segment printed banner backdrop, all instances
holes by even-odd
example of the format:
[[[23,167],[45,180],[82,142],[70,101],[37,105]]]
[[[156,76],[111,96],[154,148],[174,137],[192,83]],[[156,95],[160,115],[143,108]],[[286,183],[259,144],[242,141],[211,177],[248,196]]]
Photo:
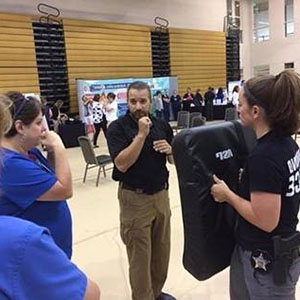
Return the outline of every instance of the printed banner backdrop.
[[[78,99],[78,104],[80,116],[81,120],[85,123],[84,112],[84,108],[82,100],[82,97],[85,96],[89,98],[93,98],[95,94],[100,94],[105,93],[106,96],[109,92],[113,92],[116,96],[116,100],[118,104],[118,117],[124,115],[127,110],[127,94],[126,96],[127,87],[133,82],[138,80],[146,82],[150,87],[152,93],[152,97],[158,90],[163,91],[167,90],[170,97],[172,94],[173,90],[178,88],[178,82],[177,77],[158,77],[156,78],[125,78],[121,79],[91,80],[77,79],[76,83]]]

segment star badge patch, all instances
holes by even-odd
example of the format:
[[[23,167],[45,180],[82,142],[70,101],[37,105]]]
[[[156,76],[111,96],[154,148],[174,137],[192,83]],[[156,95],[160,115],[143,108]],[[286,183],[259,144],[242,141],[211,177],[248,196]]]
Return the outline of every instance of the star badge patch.
[[[254,269],[258,271],[267,272],[271,269],[272,262],[272,258],[268,252],[260,250],[256,250],[252,252],[251,259],[251,263]]]

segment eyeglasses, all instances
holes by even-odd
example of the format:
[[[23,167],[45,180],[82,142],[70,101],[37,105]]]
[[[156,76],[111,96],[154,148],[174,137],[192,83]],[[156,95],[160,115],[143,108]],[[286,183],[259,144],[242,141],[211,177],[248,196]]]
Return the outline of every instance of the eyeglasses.
[[[25,106],[27,102],[28,102],[33,98],[29,97],[24,97],[21,103],[17,109],[16,109],[14,113],[13,118],[14,119],[19,115]]]

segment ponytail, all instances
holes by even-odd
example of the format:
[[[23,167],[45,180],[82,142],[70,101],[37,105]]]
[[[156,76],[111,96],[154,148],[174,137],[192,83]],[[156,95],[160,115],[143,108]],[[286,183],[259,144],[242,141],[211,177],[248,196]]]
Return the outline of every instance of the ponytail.
[[[299,117],[300,113],[300,79],[298,74],[292,71],[284,71],[277,75],[278,76],[268,75],[260,76],[252,78],[245,83],[244,87],[245,95],[250,106],[257,105],[262,107],[265,111],[266,119],[270,127],[281,135],[286,136],[294,134],[300,126],[300,121]]]

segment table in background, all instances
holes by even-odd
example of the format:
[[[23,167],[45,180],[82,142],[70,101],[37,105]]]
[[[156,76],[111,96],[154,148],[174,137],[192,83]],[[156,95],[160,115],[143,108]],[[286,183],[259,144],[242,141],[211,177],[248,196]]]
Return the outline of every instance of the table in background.
[[[68,123],[63,125],[59,125],[59,127],[58,132],[66,148],[75,147],[79,146],[79,144],[77,138],[80,136],[84,136],[85,134],[85,128],[84,123],[79,122],[81,123]]]
[[[225,118],[225,111],[228,107],[229,108],[233,106],[229,104],[230,105],[214,105],[213,108],[213,114],[214,120],[224,120]],[[192,106],[194,107],[190,107],[190,112],[201,112],[204,117],[206,117],[206,113],[205,106]]]

